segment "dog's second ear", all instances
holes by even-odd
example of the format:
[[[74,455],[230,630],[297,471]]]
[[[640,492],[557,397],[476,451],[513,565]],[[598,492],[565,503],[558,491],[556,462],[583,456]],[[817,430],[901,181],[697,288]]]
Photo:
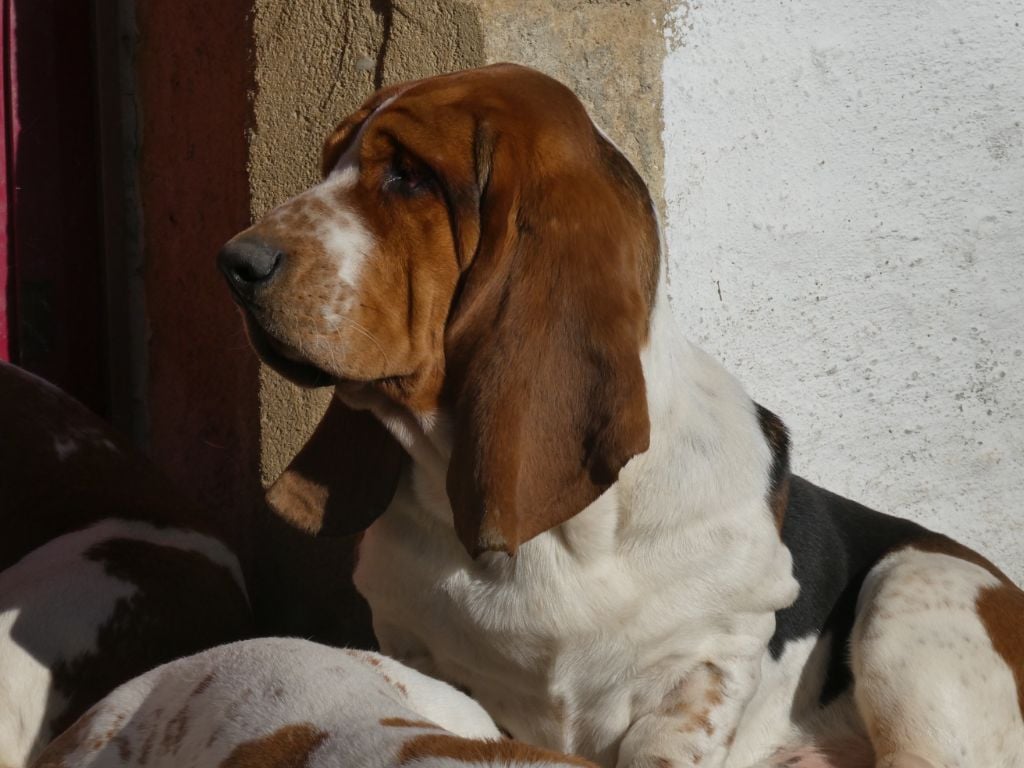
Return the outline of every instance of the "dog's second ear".
[[[504,134],[489,142],[495,149],[480,206],[479,242],[446,334],[447,395],[453,404],[453,445],[446,486],[458,535],[471,557],[488,550],[514,553],[521,544],[571,518],[605,493],[631,458],[649,449],[650,425],[641,350],[646,343],[660,256],[654,208],[644,184],[630,164],[591,124],[576,99],[569,94],[574,110],[562,116],[578,123],[564,161]],[[545,172],[540,160],[557,165]]]
[[[405,456],[403,449],[369,411],[354,411],[334,396],[323,417],[311,437],[267,492],[267,501],[277,515],[292,525],[309,533],[336,536],[349,535],[364,530],[384,512],[393,497]]]

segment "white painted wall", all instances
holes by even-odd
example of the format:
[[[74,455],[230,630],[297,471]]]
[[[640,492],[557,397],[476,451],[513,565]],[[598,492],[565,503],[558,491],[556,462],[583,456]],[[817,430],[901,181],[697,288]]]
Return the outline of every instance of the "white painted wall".
[[[692,338],[736,372],[758,400],[784,417],[794,437],[796,471],[829,488],[884,510],[918,520],[976,546],[1024,584],[1024,4],[1018,0],[898,0],[690,0],[671,13],[664,70],[667,226],[673,308]]]

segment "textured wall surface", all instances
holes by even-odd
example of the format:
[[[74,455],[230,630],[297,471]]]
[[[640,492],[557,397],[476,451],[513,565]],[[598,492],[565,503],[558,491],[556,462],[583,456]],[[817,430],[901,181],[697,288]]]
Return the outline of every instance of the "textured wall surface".
[[[669,2],[662,0],[477,0],[487,62],[510,61],[530,65],[566,83],[580,98],[597,124],[615,141],[649,183],[656,200],[661,200],[663,155],[661,144],[661,69],[664,56],[662,29]]]
[[[411,4],[408,11],[382,0],[355,0],[333,4],[312,0],[255,0],[253,25],[255,94],[249,165],[253,219],[318,180],[321,142],[340,120],[359,106],[380,85],[483,64],[477,15],[467,4],[448,0],[430,0]],[[260,373],[260,475],[265,484],[273,481],[309,435],[326,406],[329,390],[303,391],[262,365]]]
[[[482,64],[480,34],[475,13],[466,4],[444,0],[423,0],[406,12],[387,0],[351,0],[329,4],[318,0],[255,0],[253,4],[253,117],[249,139],[248,172],[253,220],[318,180],[321,143],[331,129],[381,85]],[[267,632],[311,637],[329,642],[364,645],[374,641],[361,633],[368,625],[361,602],[341,574],[351,570],[352,542],[345,539],[316,539],[300,534],[271,514],[259,521],[255,546],[257,557],[252,578],[257,614]],[[301,390],[261,364],[259,374],[259,475],[264,485],[274,481],[318,423],[331,390]]]
[[[666,34],[669,50],[664,68],[667,223],[673,306],[691,337],[736,372],[758,400],[784,417],[793,434],[796,470],[838,492],[953,534],[979,547],[1019,581],[1024,579],[1024,180],[1024,7],[1016,0],[985,0],[975,3],[812,0],[736,3],[708,0],[675,5]]]

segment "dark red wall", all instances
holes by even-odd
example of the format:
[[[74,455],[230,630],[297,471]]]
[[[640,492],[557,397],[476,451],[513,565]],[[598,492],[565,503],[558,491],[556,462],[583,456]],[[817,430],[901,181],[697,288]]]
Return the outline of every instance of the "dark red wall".
[[[20,364],[65,388],[95,411],[105,415],[109,409],[104,337],[104,270],[100,216],[99,151],[91,3],[86,0],[7,0],[6,90],[8,99],[7,146],[8,259],[12,357]]]
[[[150,334],[148,372],[151,449],[157,462],[181,488],[242,528],[247,524],[261,495],[258,471],[259,422],[257,365],[214,259],[223,242],[249,223],[247,128],[251,125],[250,93],[252,88],[250,0],[149,0],[137,3],[139,36],[137,69],[142,141],[139,174],[142,199],[146,303]]]

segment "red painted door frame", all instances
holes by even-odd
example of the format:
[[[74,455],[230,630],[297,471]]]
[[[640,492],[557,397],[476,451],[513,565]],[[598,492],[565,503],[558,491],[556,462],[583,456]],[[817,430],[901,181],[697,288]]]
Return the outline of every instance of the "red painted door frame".
[[[7,253],[5,274],[10,305],[5,313],[9,352],[14,361],[63,387],[95,411],[106,415],[109,410],[105,333],[105,286],[94,22],[94,0],[5,0],[6,146]]]
[[[13,305],[11,301],[11,272],[12,258],[9,234],[8,203],[8,153],[9,137],[17,129],[12,120],[8,120],[10,98],[9,53],[11,49],[10,24],[12,9],[11,0],[3,0],[0,23],[1,32],[0,39],[0,73],[2,73],[2,95],[0,95],[0,360],[10,361],[13,311]]]

